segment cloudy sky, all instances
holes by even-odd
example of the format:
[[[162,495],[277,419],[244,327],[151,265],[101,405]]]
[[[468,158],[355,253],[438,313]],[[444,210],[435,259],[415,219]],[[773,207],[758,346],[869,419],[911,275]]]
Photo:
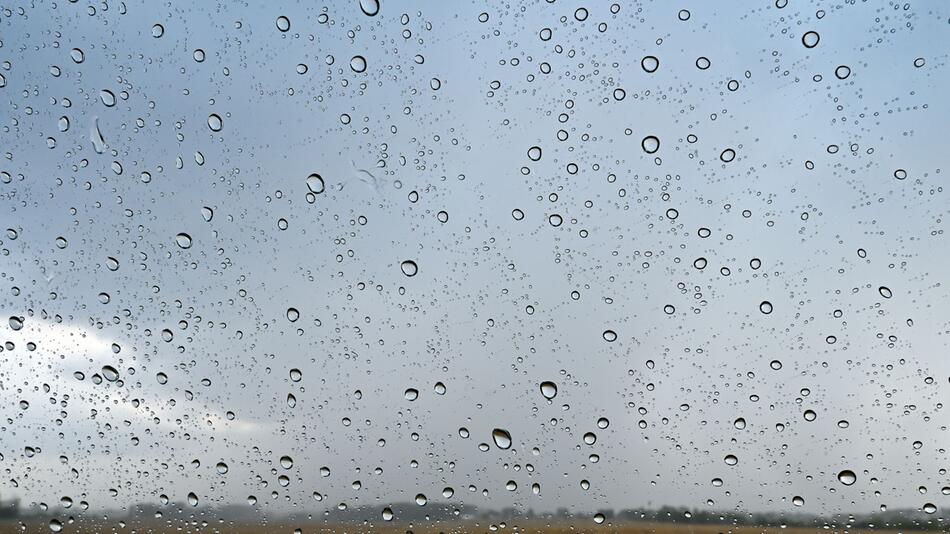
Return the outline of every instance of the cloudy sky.
[[[68,514],[60,499],[88,502],[90,512],[197,497],[202,504],[241,503],[261,512],[389,505],[416,499],[474,507],[591,512],[602,507],[677,507],[835,514],[948,504],[946,401],[949,380],[945,221],[950,207],[944,188],[948,11],[940,4],[787,2],[611,4],[543,1],[504,4],[375,2],[213,3],[38,1],[7,4],[0,13],[0,265],[2,304],[0,494]],[[512,445],[504,450],[492,438],[495,428],[509,432]],[[541,394],[546,380],[558,387],[553,399]],[[851,486],[838,480],[844,470],[857,477]]]

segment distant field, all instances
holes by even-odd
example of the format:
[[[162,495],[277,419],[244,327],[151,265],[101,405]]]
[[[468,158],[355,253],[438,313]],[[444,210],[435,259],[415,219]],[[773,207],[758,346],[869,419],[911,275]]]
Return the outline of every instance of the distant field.
[[[313,522],[296,524],[282,523],[258,523],[234,525],[216,523],[203,526],[197,523],[179,521],[157,522],[130,522],[122,527],[118,521],[84,521],[79,523],[64,525],[62,533],[120,533],[159,534],[163,533],[178,534],[193,532],[248,534],[292,534],[298,527],[303,534],[318,533],[359,533],[400,534],[410,532],[417,534],[522,533],[528,534],[541,533],[564,534],[595,533],[639,534],[720,534],[801,534],[821,532],[827,534],[846,532],[842,529],[757,527],[745,526],[731,528],[727,525],[679,525],[668,523],[620,523],[597,525],[590,520],[583,520],[554,523],[534,520],[500,523],[485,522],[418,524],[331,525]],[[47,524],[38,520],[26,520],[24,530],[18,521],[0,521],[0,534],[48,534],[52,532]],[[847,534],[898,534],[893,530],[848,530]]]

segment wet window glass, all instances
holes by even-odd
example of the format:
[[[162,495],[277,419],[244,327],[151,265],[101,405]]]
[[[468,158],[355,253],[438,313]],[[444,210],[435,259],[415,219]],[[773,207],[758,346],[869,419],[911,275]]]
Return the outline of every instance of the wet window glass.
[[[920,1],[583,2],[563,0],[488,2],[362,0],[278,2],[99,0],[4,0],[0,13],[0,532],[685,532],[945,531],[950,495],[946,401],[950,401],[947,150],[950,3]]]

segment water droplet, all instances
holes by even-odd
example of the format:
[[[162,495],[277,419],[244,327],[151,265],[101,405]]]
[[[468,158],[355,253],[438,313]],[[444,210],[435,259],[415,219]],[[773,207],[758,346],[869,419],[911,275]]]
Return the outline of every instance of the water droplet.
[[[549,400],[555,398],[557,394],[557,387],[555,383],[549,381],[541,382],[540,387],[541,392],[544,397]]]
[[[380,4],[379,0],[359,0],[359,4],[361,9],[364,14],[371,17],[377,15],[380,8]]]
[[[222,475],[227,473],[229,469],[226,463],[222,462],[218,462],[216,465],[216,470],[219,474],[223,474]]]
[[[792,501],[793,505],[797,507],[801,507],[804,506],[804,499],[800,496],[793,496]]]
[[[411,277],[416,275],[418,271],[418,267],[415,261],[410,260],[406,260],[401,263],[400,267],[404,275]]]
[[[382,510],[382,517],[384,521],[390,521],[392,520],[394,515],[392,509],[388,507],[387,507]],[[361,6],[363,2],[361,0]]]
[[[728,163],[734,160],[736,153],[733,149],[727,148],[721,152],[720,157],[721,161]]]
[[[843,470],[837,474],[838,481],[847,486],[853,485],[857,479],[856,475],[853,471],[849,470]]]
[[[325,190],[325,184],[320,174],[313,173],[308,176],[306,180],[306,184],[311,193],[317,194],[322,194]]]
[[[617,338],[617,334],[612,330],[605,330],[602,335],[604,340],[608,342],[614,342]]]
[[[210,129],[215,132],[221,131],[223,125],[221,117],[218,115],[213,113],[208,116],[207,123]]]
[[[563,223],[563,219],[561,215],[557,214],[551,214],[549,217],[549,224],[554,227],[558,227]]]
[[[644,57],[641,61],[641,66],[644,71],[648,73],[653,73],[658,69],[659,65],[659,59],[655,56],[649,55]]]
[[[353,72],[360,73],[364,72],[367,67],[367,63],[365,58],[361,55],[357,55],[352,57],[350,62],[350,66]]]
[[[417,494],[415,498],[415,501],[417,505],[421,506],[425,506],[427,502],[427,497],[423,494]]]
[[[924,512],[928,514],[932,514],[936,512],[937,510],[937,506],[932,503],[925,503],[922,508]]]
[[[817,417],[817,415],[815,411],[808,409],[810,410],[806,410],[803,414],[804,419],[809,422],[815,421]]]
[[[734,427],[737,429],[742,430],[746,428],[746,422],[744,418],[740,417],[741,418],[737,418],[734,422]]]
[[[295,368],[292,368],[289,373],[290,379],[294,382],[300,382],[302,378],[302,373],[299,369]]]
[[[196,62],[200,63],[204,61],[206,56],[205,52],[201,49],[195,49],[193,53],[193,58]]]
[[[192,239],[189,234],[185,233],[178,233],[175,239],[178,246],[183,249],[189,249],[192,245]]]
[[[835,75],[838,79],[843,80],[849,77],[851,73],[851,69],[848,66],[842,65],[835,68]]]
[[[730,454],[724,457],[724,461],[726,465],[733,466],[737,465],[738,461],[738,458],[734,455]]]
[[[190,505],[194,507],[198,505],[198,496],[193,492],[189,492],[187,496],[187,500],[189,504]]]
[[[291,457],[284,455],[279,460],[280,465],[284,470],[289,469],[293,467],[293,461]]]
[[[415,401],[418,397],[419,393],[417,389],[411,388],[405,389],[404,395],[405,399],[411,401]]]
[[[277,29],[281,32],[285,32],[289,31],[291,25],[288,17],[284,16],[279,16],[276,20],[276,25]]]
[[[117,370],[113,367],[108,365],[104,365],[101,370],[102,375],[107,381],[112,382],[116,382],[119,378],[119,374]]]
[[[116,101],[115,95],[110,90],[102,89],[99,94],[101,102],[107,107],[112,107],[116,105]]]
[[[291,322],[296,322],[299,318],[299,311],[295,308],[291,307],[287,309],[286,314],[287,319]]]
[[[61,521],[57,519],[51,519],[49,522],[49,529],[53,532],[61,532],[63,529],[63,525]]]
[[[159,38],[163,36],[165,30],[163,25],[157,23],[152,26],[151,33],[154,38]]]
[[[9,319],[9,324],[12,330],[17,331],[21,330],[23,326],[24,322],[21,318],[12,315]]]
[[[527,152],[528,158],[532,161],[539,161],[542,156],[542,149],[538,146],[532,146]]]
[[[820,35],[814,31],[809,31],[804,33],[802,37],[802,44],[807,48],[813,48],[818,45],[820,39]]]
[[[83,62],[85,58],[84,53],[81,49],[77,48],[73,48],[70,53],[70,57],[75,63],[79,64]]]
[[[510,448],[512,444],[511,436],[508,431],[499,428],[495,428],[492,432],[492,437],[496,446],[500,449],[504,450]]]
[[[884,298],[892,298],[893,294],[891,290],[887,287],[883,286],[879,286],[879,294]]]
[[[773,308],[772,304],[768,301],[762,301],[759,306],[759,308],[760,312],[764,314],[768,314],[772,313],[773,309]]]
[[[770,365],[771,369],[776,370],[780,370],[782,367],[782,363],[778,360],[771,360]]]
[[[660,140],[655,136],[650,135],[643,138],[641,142],[641,147],[645,153],[652,154],[658,151],[660,144]]]

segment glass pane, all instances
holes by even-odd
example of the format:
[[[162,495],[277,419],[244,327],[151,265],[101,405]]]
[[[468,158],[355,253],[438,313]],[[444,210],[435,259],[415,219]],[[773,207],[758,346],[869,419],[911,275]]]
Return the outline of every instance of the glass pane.
[[[944,530],[950,485],[944,400],[948,400],[947,192],[944,188],[950,4],[931,2],[760,0],[753,2],[426,2],[362,0],[283,3],[14,0],[0,7],[0,299],[3,315],[0,360],[0,523],[2,532],[655,532]]]

